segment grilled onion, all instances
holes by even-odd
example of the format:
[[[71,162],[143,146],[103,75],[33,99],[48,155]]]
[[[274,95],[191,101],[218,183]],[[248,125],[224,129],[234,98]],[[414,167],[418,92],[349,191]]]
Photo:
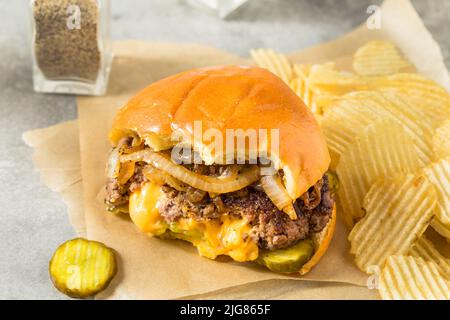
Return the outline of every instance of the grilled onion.
[[[250,166],[242,169],[239,175],[228,177],[213,177],[201,175],[191,171],[184,167],[173,162],[172,161],[169,156],[149,150],[143,150],[127,155],[123,155],[119,158],[121,162],[130,161],[143,161],[151,164],[155,167],[169,174],[179,180],[197,189],[209,192],[218,193],[226,193],[236,191],[248,186],[258,180],[260,175],[259,168],[256,166]]]
[[[120,148],[116,147],[111,151],[108,159],[106,173],[108,178],[113,179],[118,177],[120,169],[120,158],[119,160],[120,154]]]
[[[117,146],[113,148],[109,155],[106,172],[108,178],[114,179],[119,177],[119,179],[125,180],[122,184],[126,182],[132,175],[127,179],[127,175],[131,170],[131,166],[134,172],[134,164],[128,164],[126,168],[124,169],[121,168],[120,156],[123,154],[127,154],[135,152],[141,150],[143,147],[142,141],[139,137],[135,136],[136,137],[125,137],[120,140]],[[122,170],[125,170],[125,173],[122,173]]]
[[[297,214],[295,209],[293,203],[290,203],[290,204],[283,209],[283,210],[291,219],[292,220],[296,220],[297,218]]]
[[[224,178],[229,179],[235,179],[239,174],[243,167],[242,165],[228,165],[220,168],[219,171],[220,175],[219,178],[224,179]]]
[[[280,176],[277,174],[272,176],[265,176],[261,178],[261,185],[264,191],[269,198],[278,209],[283,211],[288,214],[291,219],[293,220],[297,219],[297,216],[293,206],[293,202],[282,183]]]
[[[185,192],[187,190],[187,186],[185,185],[180,181],[166,173],[152,166],[147,166],[143,169],[143,173],[146,178],[152,182],[156,184],[161,185],[166,184],[179,191]]]
[[[135,162],[125,162],[120,165],[120,168],[119,173],[117,178],[120,185],[123,185],[128,182],[129,179],[134,175],[135,169]]]
[[[198,203],[202,201],[206,195],[206,191],[201,190],[190,187],[188,187],[186,192],[187,198],[190,202],[194,203]]]

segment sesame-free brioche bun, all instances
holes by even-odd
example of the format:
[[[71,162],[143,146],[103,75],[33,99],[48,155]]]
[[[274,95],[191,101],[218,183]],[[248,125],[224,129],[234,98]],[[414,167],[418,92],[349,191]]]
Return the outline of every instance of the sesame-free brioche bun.
[[[198,152],[206,164],[223,163],[226,156],[225,143],[223,150],[213,150],[211,141],[203,141],[194,135],[194,121],[201,121],[203,132],[211,128],[221,133],[225,142],[226,129],[267,129],[268,134],[271,129],[279,129],[279,147],[277,152],[271,152],[270,134],[266,139],[259,138],[257,151],[266,153],[277,170],[281,169],[284,173],[283,179],[287,190],[292,199],[297,199],[321,178],[329,167],[330,158],[324,137],[313,115],[296,94],[279,78],[265,69],[254,67],[230,66],[219,66],[192,70],[180,73],[153,83],[135,96],[118,112],[110,132],[110,140],[115,146],[122,137],[134,134],[145,140],[147,145],[157,151],[172,148],[178,141],[173,136],[188,138],[193,149]],[[253,155],[252,150],[239,150],[235,142],[235,155]]]

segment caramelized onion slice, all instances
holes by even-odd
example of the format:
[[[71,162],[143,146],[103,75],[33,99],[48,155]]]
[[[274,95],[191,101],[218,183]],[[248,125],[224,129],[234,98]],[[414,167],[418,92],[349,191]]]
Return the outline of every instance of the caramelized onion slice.
[[[120,185],[123,185],[128,182],[129,179],[134,175],[135,169],[135,162],[126,162],[121,164],[118,176],[117,178]]]
[[[229,165],[225,167],[223,167],[223,170],[221,170],[219,178],[222,179],[233,179],[237,178],[237,177],[242,169],[243,169],[243,165],[239,165],[235,164],[237,165]]]
[[[142,149],[143,145],[141,139],[138,137],[130,138],[132,137],[123,137],[119,142],[117,146],[112,149],[109,155],[107,164],[106,173],[107,177],[111,179],[118,178],[124,180],[126,177],[123,176],[120,159],[121,154],[127,154],[135,152]],[[131,170],[132,165],[134,171],[134,164],[128,164],[125,169],[127,175]],[[130,145],[128,140],[132,139]],[[127,181],[126,179],[124,183]]]
[[[206,191],[201,190],[190,187],[188,187],[186,192],[187,198],[190,202],[194,203],[198,203],[202,201],[205,197],[206,195]]]
[[[218,193],[226,193],[236,191],[248,186],[258,180],[260,176],[260,171],[258,166],[249,166],[242,169],[237,176],[231,175],[231,177],[213,177],[201,175],[191,171],[184,167],[173,162],[168,155],[155,152],[151,150],[142,150],[128,155],[123,155],[119,158],[121,162],[132,161],[144,161],[165,172],[177,179],[197,189],[209,192]]]
[[[177,179],[171,176],[165,172],[156,168],[152,166],[147,166],[143,169],[143,173],[146,178],[152,182],[158,185],[162,185],[166,184],[179,191],[184,192],[187,190],[187,186]]]
[[[261,178],[261,185],[264,191],[269,198],[278,209],[283,211],[288,214],[291,219],[293,220],[297,219],[297,216],[293,206],[293,202],[282,183],[280,176],[277,174],[272,176],[265,176]]]
[[[293,203],[290,203],[290,204],[283,209],[283,210],[291,219],[292,220],[296,220],[297,218],[297,214],[294,207]]]
[[[118,177],[120,169],[120,159],[119,161],[120,153],[120,148],[116,147],[110,152],[107,164],[106,173],[107,177],[111,179],[114,179]]]

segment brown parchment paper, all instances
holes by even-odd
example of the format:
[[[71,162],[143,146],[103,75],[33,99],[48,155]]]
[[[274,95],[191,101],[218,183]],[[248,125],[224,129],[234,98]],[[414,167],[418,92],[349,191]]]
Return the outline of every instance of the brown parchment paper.
[[[41,181],[53,191],[59,193],[67,205],[70,222],[78,235],[82,237],[86,235],[86,229],[83,202],[83,188],[81,174],[81,163],[80,158],[78,122],[74,121],[66,122],[43,129],[39,129],[26,132],[22,135],[25,143],[34,149],[33,157],[33,163],[40,173]]]
[[[199,45],[148,43],[130,41],[115,44],[115,58],[108,92],[106,96],[97,98],[83,97],[78,99],[79,115],[79,136],[80,140],[83,193],[78,200],[84,198],[85,227],[87,237],[101,241],[116,249],[120,256],[120,272],[110,288],[100,298],[178,298],[187,297],[210,298],[221,295],[228,298],[239,297],[269,298],[274,297],[293,298],[321,297],[325,298],[342,297],[350,297],[354,293],[362,298],[373,298],[377,295],[372,291],[362,287],[350,286],[343,283],[365,286],[367,276],[355,268],[348,253],[347,232],[339,222],[334,239],[327,253],[319,265],[304,278],[295,278],[277,275],[255,266],[230,262],[214,261],[198,257],[194,247],[178,241],[171,241],[149,238],[138,232],[128,219],[107,214],[99,198],[99,193],[104,183],[104,167],[109,146],[106,136],[115,112],[135,93],[153,81],[177,72],[200,66],[224,64],[248,64],[247,60],[212,48]],[[388,39],[395,42],[421,73],[449,88],[448,75],[439,48],[408,1],[404,0],[388,0],[382,7],[382,29],[374,31],[361,27],[340,39],[290,55],[294,61],[315,63],[332,60],[337,62],[339,67],[349,68],[349,57],[357,47],[371,39]],[[60,181],[52,187],[58,189],[64,184]],[[301,282],[296,279],[315,281]],[[279,292],[273,296],[269,292]],[[321,284],[316,281],[329,282]],[[69,175],[67,169],[64,174]]]

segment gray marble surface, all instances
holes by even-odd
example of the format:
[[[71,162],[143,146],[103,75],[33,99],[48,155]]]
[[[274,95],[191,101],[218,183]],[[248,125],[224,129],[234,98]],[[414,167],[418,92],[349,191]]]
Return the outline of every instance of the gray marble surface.
[[[20,140],[23,131],[47,126],[76,118],[75,98],[69,96],[36,94],[32,89],[29,41],[28,1],[0,0],[0,190],[0,299],[65,299],[53,287],[49,280],[47,270],[48,261],[57,245],[74,235],[67,218],[65,205],[59,197],[40,183],[38,173],[34,170],[31,160],[31,150]],[[271,47],[286,52],[310,46],[336,37],[347,32],[367,18],[365,11],[369,4],[381,2],[376,0],[314,0],[252,0],[225,20],[221,20],[214,15],[191,7],[185,0],[112,0],[112,39],[140,39],[152,41],[171,41],[204,43],[246,56],[251,47]],[[450,31],[448,27],[450,14],[450,0],[412,0],[414,5],[443,50],[447,66],[450,66]]]

